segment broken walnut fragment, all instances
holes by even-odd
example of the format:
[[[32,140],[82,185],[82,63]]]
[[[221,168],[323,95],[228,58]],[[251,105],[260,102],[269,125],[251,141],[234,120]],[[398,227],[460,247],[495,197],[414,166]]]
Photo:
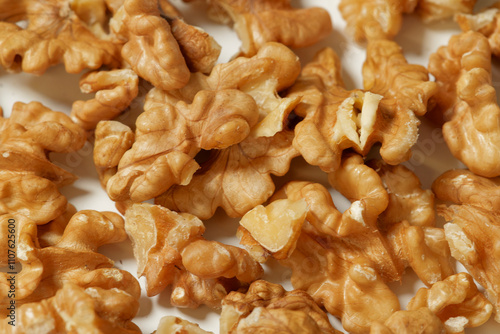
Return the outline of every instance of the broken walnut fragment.
[[[211,332],[206,331],[201,329],[198,325],[186,320],[173,316],[163,316],[160,320],[157,330],[151,334],[214,334]]]
[[[222,304],[222,311],[220,321],[220,334],[265,332],[274,333],[311,333],[334,334],[339,333],[331,325],[327,316],[323,311],[306,292],[299,290],[287,291],[280,285],[261,280],[257,280],[251,284],[247,292],[232,292],[225,297]]]
[[[78,73],[85,69],[96,69],[104,65],[111,67],[118,67],[121,62],[120,52],[121,42],[114,39],[112,35],[94,33],[95,29],[88,25],[79,15],[84,13],[75,12],[73,6],[76,1],[62,0],[55,0],[39,1],[33,0],[19,1],[1,0],[0,6],[3,10],[0,16],[0,66],[10,71],[22,71],[35,74],[42,74],[51,66],[64,62],[67,73]],[[27,27],[23,29],[15,23],[23,20],[27,20]],[[105,26],[108,22],[102,22]]]
[[[433,182],[433,189],[439,199],[451,201],[457,203],[449,206],[441,205],[437,207],[438,213],[448,222],[444,226],[445,235],[450,247],[452,256],[462,264],[480,285],[486,289],[485,294],[492,304],[495,311],[495,320],[500,323],[500,285],[497,278],[500,274],[500,267],[498,263],[498,240],[500,236],[500,210],[497,204],[499,200],[498,192],[500,183],[498,177],[490,179],[476,175],[467,170],[453,170],[444,173]]]
[[[70,184],[76,180],[76,176],[51,162],[48,157],[49,152],[65,153],[77,151],[84,146],[86,139],[86,135],[83,129],[62,112],[55,112],[37,102],[33,102],[26,104],[17,101],[13,106],[10,118],[0,117],[0,169],[14,171],[30,172],[54,182],[59,187]]]
[[[240,244],[244,245],[251,255],[260,262],[264,262],[266,258],[270,255],[276,259],[282,259],[287,258],[294,249],[307,213],[307,203],[302,199],[295,201],[287,199],[282,199],[271,202],[268,206],[259,205],[245,214],[240,221],[240,226],[237,233],[240,237]]]
[[[479,326],[486,322],[491,316],[493,309],[492,305],[486,298],[477,288],[471,275],[462,272],[435,283],[429,288],[422,288],[418,290],[416,294],[410,301],[407,307],[408,311],[414,311],[426,307],[440,318],[446,329],[447,333],[464,333],[465,328]]]
[[[379,322],[374,322],[370,328],[370,334],[445,334],[447,333],[443,324],[439,318],[426,307],[422,307],[418,309],[410,311],[405,311],[401,310],[394,313],[383,324]]]
[[[80,89],[85,93],[95,93],[95,97],[87,101],[75,101],[72,106],[71,115],[72,119],[86,130],[90,130],[94,129],[99,121],[113,119],[126,109],[137,96],[138,92],[139,78],[131,69],[118,69],[117,70],[89,72],[82,76],[80,80]]]
[[[164,90],[176,89],[182,87],[189,81],[190,73],[178,44],[171,31],[170,25],[160,14],[158,0],[151,1],[145,0],[125,0],[123,4],[117,11],[110,23],[111,30],[125,43],[121,49],[121,55],[135,73],[157,87]]]
[[[292,7],[290,0],[277,1],[269,0],[209,0],[208,15],[215,21],[228,24],[232,23],[234,29],[242,42],[241,55],[252,56],[267,42],[279,42],[291,48],[299,48],[313,45],[327,36],[333,30],[330,16],[326,10],[318,7],[297,9]]]
[[[126,230],[133,243],[134,255],[138,262],[138,276],[145,276],[147,283],[147,292],[149,296],[156,295],[168,286],[172,285],[171,303],[180,307],[197,307],[201,304],[205,304],[213,308],[219,308],[222,298],[232,289],[236,289],[257,279],[263,274],[262,268],[247,252],[242,249],[217,242],[205,240],[202,236],[205,228],[201,220],[192,215],[185,213],[178,213],[159,206],[144,203],[131,205],[126,212]]]
[[[496,101],[496,93],[491,81],[491,53],[488,41],[482,34],[471,31],[453,36],[450,40],[448,45],[439,48],[437,52],[431,55],[429,62],[430,73],[434,75],[438,84],[439,92],[436,97],[436,108],[432,111],[437,113],[434,117],[442,116],[444,122],[443,129],[443,136],[452,154],[461,161],[474,173],[486,177],[500,176],[500,108]]]

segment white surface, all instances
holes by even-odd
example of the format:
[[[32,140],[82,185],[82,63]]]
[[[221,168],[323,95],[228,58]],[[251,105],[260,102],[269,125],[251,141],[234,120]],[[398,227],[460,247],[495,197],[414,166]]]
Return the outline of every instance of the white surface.
[[[24,74],[8,74],[0,69],[0,103],[7,117],[13,103],[17,101],[40,101],[52,109],[69,113],[73,101],[80,99],[86,100],[91,97],[79,92],[78,84],[79,76],[66,74],[61,66],[56,66],[40,77]],[[348,88],[362,88],[361,67],[365,57],[365,51],[362,46],[354,44],[343,32],[345,24],[337,9],[338,1],[328,0],[291,1],[298,7],[322,6],[330,11],[335,30],[329,37],[317,45],[297,52],[304,63],[311,59],[315,52],[325,46],[333,47],[342,60],[344,80]],[[54,157],[57,163],[80,177],[75,184],[66,187],[61,190],[78,209],[110,210],[115,211],[114,205],[100,187],[92,160],[92,145],[88,143],[78,152]],[[402,29],[396,39],[402,46],[409,61],[426,66],[428,57],[438,46],[446,44],[449,37],[459,31],[456,25],[451,21],[424,26],[416,16],[406,15]],[[420,131],[420,139],[413,151],[413,156],[406,164],[419,175],[425,188],[429,188],[433,179],[446,170],[460,165],[451,155],[444,144],[439,129],[433,129],[425,120]],[[150,333],[155,330],[161,317],[167,315],[177,315],[196,322],[204,329],[218,333],[218,314],[205,307],[194,310],[173,308],[169,303],[169,291],[165,291],[156,297],[148,298],[144,291],[140,301],[141,308],[135,320],[144,333]],[[204,7],[198,4],[188,6],[175,2],[185,15],[187,22],[200,26],[215,37],[222,46],[221,62],[225,62],[238,50],[240,42],[230,28],[211,23],[204,15]],[[236,245],[238,240],[234,237],[237,226],[237,220],[227,218],[219,210],[215,217],[206,222],[207,231],[205,235],[208,239],[212,239]],[[317,168],[308,166],[300,159],[294,159],[290,174],[282,179],[277,179],[278,187],[288,179],[311,180],[328,185],[325,175]],[[102,247],[101,251],[116,261],[116,266],[135,273],[136,267],[129,242]],[[403,308],[421,285],[411,272],[403,278],[403,284],[390,284],[401,298],[401,304]],[[288,289],[292,288],[289,283],[290,271],[273,262],[266,266],[266,279],[276,283],[281,283]],[[467,329],[466,333],[477,333],[490,334],[500,332],[500,324],[491,322],[476,329]],[[350,204],[343,197],[332,191],[336,205],[344,211]],[[498,63],[494,63],[494,83],[498,69]],[[337,329],[342,329],[337,320],[331,319]],[[482,6],[493,1],[480,1]],[[148,89],[141,86],[141,93]],[[140,279],[141,285],[144,286],[144,280]]]

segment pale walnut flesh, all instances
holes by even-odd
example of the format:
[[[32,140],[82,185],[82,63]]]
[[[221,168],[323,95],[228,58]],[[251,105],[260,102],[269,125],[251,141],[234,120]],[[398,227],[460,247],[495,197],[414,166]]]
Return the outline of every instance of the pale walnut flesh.
[[[85,93],[95,93],[95,98],[87,101],[75,101],[72,106],[71,115],[73,120],[87,130],[93,130],[100,120],[110,120],[115,118],[128,107],[133,100],[137,97],[138,91],[139,78],[132,70],[126,69],[117,70],[90,72],[85,74],[80,80],[80,89]]]
[[[437,116],[441,115],[445,122],[443,126],[443,135],[448,146],[453,155],[462,162],[474,173],[482,176],[491,177],[500,175],[500,146],[500,109],[496,101],[496,94],[491,81],[491,53],[487,39],[481,34],[473,31],[454,36],[450,40],[448,46],[439,48],[437,53],[431,55],[429,63],[430,72],[435,76],[440,90],[436,97],[437,106],[436,110]]]
[[[232,22],[235,30],[242,42],[241,53],[246,56],[253,56],[266,42],[278,42],[292,48],[298,48],[313,45],[327,36],[332,30],[332,24],[329,14],[323,9],[318,7],[297,9],[292,7],[289,0],[281,1],[258,0],[246,1],[239,0],[235,1],[221,0],[209,1],[209,15],[214,20],[225,23]]]
[[[35,74],[43,74],[49,67],[63,62],[68,73],[78,73],[87,68],[96,69],[104,65],[115,67],[121,63],[120,50],[121,43],[112,40],[110,36],[97,36],[89,25],[81,19],[71,6],[71,1],[64,0],[60,1],[53,0],[43,1],[18,1],[15,6],[9,5],[9,0],[3,0],[0,4],[1,8],[10,8],[11,12],[16,14],[11,18],[13,22],[0,22],[0,28],[2,32],[0,40],[0,47],[2,51],[0,55],[0,65],[10,71],[22,71]],[[14,23],[18,20],[26,19],[28,23],[27,28],[23,29]],[[8,11],[1,16],[2,20],[9,20]]]
[[[491,304],[477,288],[473,280],[472,276],[466,273],[459,273],[434,284],[429,288],[422,288],[418,290],[416,294],[410,301],[407,307],[408,311],[414,311],[426,307],[440,318],[444,325],[448,333],[462,333],[466,327],[476,327],[481,325],[487,321],[492,314],[493,308]]]
[[[386,39],[392,39],[400,30],[402,23],[403,10],[408,10],[402,1],[392,0],[340,0],[339,9],[347,25],[347,29],[356,42],[361,42],[365,40]]]
[[[114,16],[110,24],[111,30],[125,42],[121,50],[121,55],[124,59],[138,75],[157,87],[164,90],[176,89],[182,87],[189,81],[190,73],[178,44],[171,32],[171,28],[168,22],[160,16],[160,11],[158,5],[158,0],[153,1],[139,0],[126,0]]]
[[[136,203],[159,196],[175,184],[189,184],[193,174],[199,167],[193,157],[202,149],[222,149],[240,141],[249,135],[251,126],[257,121],[256,104],[251,97],[237,90],[229,89],[218,91],[199,91],[190,105],[180,100],[174,106],[168,103],[168,97],[161,90],[151,90],[146,99],[145,112],[140,115],[136,123],[135,141],[130,149],[124,153],[117,167],[117,173],[109,178],[106,191],[112,200],[121,201],[130,199]]]
[[[323,311],[306,292],[298,290],[286,291],[282,286],[261,280],[252,283],[246,293],[238,292],[231,292],[223,301],[220,322],[220,334],[239,333],[247,333],[250,329],[275,333],[277,327],[289,333],[311,333],[334,334],[338,333],[331,325],[327,316]],[[294,323],[291,318],[297,318]]]
[[[307,203],[303,200],[294,201],[286,199],[274,201],[267,206],[259,205],[245,214],[240,221],[240,225],[249,233],[251,237],[276,259],[282,259],[288,257],[295,247],[298,238],[307,212]],[[244,242],[240,241],[242,245],[246,246]]]
[[[0,169],[14,171],[30,172],[54,182],[59,187],[73,183],[78,177],[51,162],[48,157],[49,152],[65,153],[77,151],[85,145],[86,137],[84,130],[63,113],[53,111],[37,102],[33,102],[26,104],[18,102],[13,106],[10,118],[0,118]]]

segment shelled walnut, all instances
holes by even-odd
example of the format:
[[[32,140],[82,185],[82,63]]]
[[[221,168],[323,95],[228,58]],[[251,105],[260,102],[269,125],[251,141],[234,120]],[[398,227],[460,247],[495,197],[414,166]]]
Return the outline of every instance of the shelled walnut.
[[[214,241],[205,240],[202,236],[205,228],[202,222],[194,216],[186,213],[176,213],[160,206],[145,204],[133,204],[126,212],[126,230],[133,243],[134,254],[138,263],[138,276],[145,276],[147,284],[146,290],[149,296],[156,295],[168,286],[172,285],[171,303],[180,307],[197,307],[201,304],[205,304],[213,308],[220,308],[220,303],[222,299],[229,291],[237,289],[261,277],[263,270],[257,262],[253,260],[247,252],[239,248]]]

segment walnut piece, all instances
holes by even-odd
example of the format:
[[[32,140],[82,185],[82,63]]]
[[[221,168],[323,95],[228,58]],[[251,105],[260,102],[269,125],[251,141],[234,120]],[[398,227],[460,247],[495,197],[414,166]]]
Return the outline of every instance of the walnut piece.
[[[138,75],[148,81],[156,87],[166,90],[179,88],[185,85],[189,80],[190,73],[178,44],[172,34],[170,26],[167,21],[160,16],[158,1],[138,0],[125,0],[123,4],[117,11],[110,23],[111,30],[125,42],[121,50],[121,55],[134,71]]]
[[[389,198],[389,202],[385,211],[379,215],[378,224],[379,228],[384,231],[388,230],[393,225],[405,220],[412,226],[433,227],[435,224],[434,193],[430,190],[425,190],[421,188],[421,182],[413,172],[403,165],[392,166],[379,159],[367,161],[367,165],[374,169],[379,175],[387,191]]]
[[[422,307],[418,309],[410,311],[398,311],[394,313],[382,324],[378,322],[373,323],[370,329],[370,334],[447,334],[444,326],[440,319],[426,307]]]
[[[437,113],[442,112],[445,122],[443,126],[443,136],[452,154],[461,161],[474,173],[482,176],[491,177],[500,175],[500,114],[500,108],[496,101],[496,93],[491,81],[491,54],[488,41],[482,34],[471,31],[451,37],[448,46],[440,47],[437,52],[430,57],[429,65],[430,71],[436,78],[440,91],[437,96]]]
[[[233,23],[233,27],[242,42],[241,53],[246,56],[253,56],[266,42],[278,42],[292,48],[299,48],[313,45],[327,36],[333,30],[330,16],[326,10],[318,7],[297,9],[292,7],[290,0],[275,1],[269,0],[208,0],[209,8],[209,16],[216,21],[224,23]]]
[[[223,300],[220,322],[220,334],[239,333],[249,333],[257,331],[273,333],[277,332],[284,333],[313,333],[334,334],[339,333],[331,325],[327,316],[308,294],[300,290],[287,291],[280,285],[259,280],[252,283],[246,293],[234,292],[229,293]]]
[[[71,115],[73,120],[87,130],[91,130],[95,128],[98,122],[102,120],[109,120],[113,119],[126,109],[137,96],[139,80],[138,76],[131,69],[117,69],[119,70],[87,72],[80,80],[80,89],[85,93],[95,93],[95,97],[87,101],[75,101],[72,106]]]
[[[387,39],[391,39],[401,30],[403,10],[413,10],[411,5],[407,7],[404,3],[409,1],[389,0],[340,0],[339,9],[347,25],[347,30],[357,42],[361,42],[365,40]]]
[[[482,10],[478,13],[474,14],[469,14],[461,13],[455,15],[455,20],[459,25],[462,31],[466,32],[469,31],[476,31],[488,38],[489,44],[492,52],[496,57],[500,56],[500,43],[498,37],[500,33],[500,25],[497,23],[500,18],[500,2],[496,2],[489,7]]]
[[[418,5],[416,10],[419,15],[425,23],[428,23],[453,17],[455,15],[463,13],[472,13],[475,3],[476,5],[477,0],[419,0]]]
[[[10,0],[1,0],[0,7],[5,9],[0,16],[0,20],[10,22],[0,22],[0,47],[2,51],[0,55],[0,66],[10,71],[22,71],[35,74],[42,74],[51,66],[63,62],[68,73],[78,73],[87,68],[96,69],[104,65],[115,67],[121,63],[120,51],[121,43],[110,36],[97,36],[88,25],[73,9],[72,3],[78,1],[59,0],[35,1],[37,0],[16,1],[14,6]],[[28,20],[26,29],[19,28],[15,23],[21,20]]]
[[[418,290],[416,294],[410,301],[407,307],[409,311],[417,310],[423,307],[427,307],[430,311],[438,316],[443,323],[447,333],[463,333],[465,327],[476,327],[481,325],[487,321],[492,313],[493,309],[491,304],[477,288],[473,280],[472,276],[466,273],[458,273],[434,284],[429,288],[422,288]]]
[[[282,199],[274,201],[265,207],[261,205],[257,206],[248,212],[241,218],[238,232],[243,234],[248,233],[250,238],[256,241],[263,248],[257,258],[265,258],[267,252],[276,259],[280,259],[287,258],[294,249],[307,213],[307,203],[302,199],[297,201],[293,201],[288,199]],[[247,247],[243,239],[239,243]],[[249,251],[255,259],[254,254],[249,250]]]
[[[76,176],[51,162],[48,157],[49,152],[56,152],[63,153],[77,151],[85,145],[86,137],[84,130],[63,113],[53,111],[37,102],[33,102],[26,104],[17,101],[13,106],[11,116],[7,119],[0,117],[0,169],[4,170],[32,172],[53,182],[58,186],[70,184],[76,180]]]
[[[139,309],[138,295],[131,295],[128,291],[114,288],[88,287],[82,287],[67,281],[52,297],[36,302],[24,304],[16,310],[17,317],[15,333],[23,334],[34,333],[68,333],[72,332],[132,334],[137,334],[141,333],[140,329],[131,321]],[[12,327],[5,321],[1,321],[0,330],[4,333],[11,333]]]
[[[217,242],[205,240],[202,236],[205,228],[202,222],[194,216],[186,213],[180,214],[162,207],[144,203],[131,205],[126,212],[126,230],[133,244],[134,254],[138,262],[138,276],[145,276],[147,283],[147,292],[149,296],[156,295],[169,285],[173,285],[172,290],[171,300],[174,305],[187,307],[196,307],[203,303],[215,308],[220,307],[221,300],[230,289],[229,283],[235,284],[236,290],[241,284],[249,283],[258,278],[263,274],[262,268],[247,252],[242,249]]]
[[[198,325],[177,317],[171,316],[163,316],[160,320],[157,330],[151,334],[214,334],[211,332],[205,331],[198,326]]]

